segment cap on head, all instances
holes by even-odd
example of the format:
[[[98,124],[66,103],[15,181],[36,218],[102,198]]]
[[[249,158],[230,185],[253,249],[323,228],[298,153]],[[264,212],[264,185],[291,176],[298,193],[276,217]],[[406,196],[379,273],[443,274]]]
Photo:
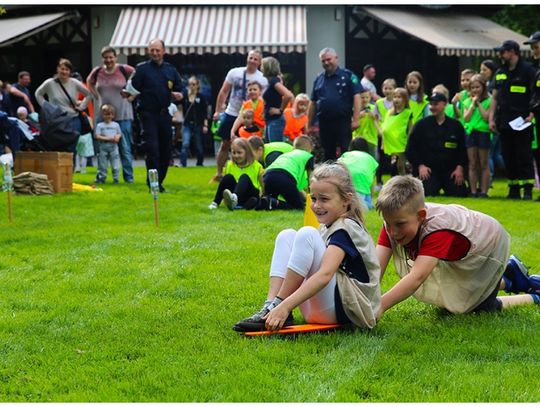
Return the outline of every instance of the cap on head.
[[[527,41],[523,42],[523,44],[529,45],[537,42],[540,41],[540,31],[537,31],[530,36]]]
[[[447,103],[448,101],[447,97],[442,93],[438,92],[435,92],[433,93],[426,99],[430,102],[443,102]]]
[[[519,44],[515,41],[511,40],[506,40],[499,46],[494,48],[495,51],[498,52],[512,50],[519,54],[520,48]]]

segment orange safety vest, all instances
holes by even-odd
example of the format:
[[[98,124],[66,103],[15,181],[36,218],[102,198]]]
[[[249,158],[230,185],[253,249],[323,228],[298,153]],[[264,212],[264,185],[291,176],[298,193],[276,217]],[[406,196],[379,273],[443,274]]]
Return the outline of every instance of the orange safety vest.
[[[262,138],[263,136],[262,131],[260,128],[258,131],[254,132],[250,132],[246,130],[245,126],[241,126],[238,130],[238,135],[242,138],[246,138],[246,139],[252,136],[257,136]]]
[[[308,118],[307,114],[297,118],[294,115],[293,108],[288,108],[284,110],[285,126],[283,134],[291,141],[292,141],[297,137],[303,134]]]
[[[260,97],[255,109],[254,109],[252,100],[248,100],[243,103],[242,107],[242,111],[250,109],[254,111],[254,121],[255,125],[259,127],[260,129],[264,129],[266,125],[264,117],[264,100]]]

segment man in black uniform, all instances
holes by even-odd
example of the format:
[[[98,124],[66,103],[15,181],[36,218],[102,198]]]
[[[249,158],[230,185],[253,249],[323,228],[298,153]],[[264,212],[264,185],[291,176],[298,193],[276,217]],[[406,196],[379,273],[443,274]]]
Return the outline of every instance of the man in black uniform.
[[[347,69],[340,68],[338,64],[338,57],[336,51],[331,48],[324,48],[319,55],[324,71],[317,76],[314,82],[308,113],[309,123],[312,124],[316,113],[318,118],[321,143],[324,150],[324,160],[336,160],[336,147],[340,147],[342,153],[347,151],[352,137],[352,130],[358,128],[359,124],[360,104],[360,94],[364,90],[359,79],[354,73]]]
[[[520,189],[524,188],[523,199],[532,200],[532,191],[534,183],[534,175],[532,151],[533,130],[532,126],[519,130],[512,129],[509,123],[520,117],[529,123],[533,118],[529,105],[531,97],[535,72],[531,64],[521,59],[519,43],[508,39],[500,46],[493,49],[498,52],[503,65],[495,74],[495,82],[490,109],[489,119],[490,129],[500,134],[502,153],[507,172],[509,191],[507,198],[512,199],[521,199]]]
[[[465,143],[465,130],[460,122],[445,115],[445,108],[448,101],[445,95],[441,93],[434,93],[428,98],[432,115],[419,120],[413,128],[409,137],[406,149],[406,157],[413,167],[413,175],[422,180],[426,196],[437,196],[442,188],[446,196],[457,196],[462,197],[467,196],[468,191],[464,182],[464,169],[467,163],[467,153]]]
[[[523,43],[529,45],[536,63],[536,72],[530,105],[531,112],[534,114],[536,125],[536,129],[537,145],[540,134],[540,31],[537,31],[529,37],[529,39]],[[533,151],[533,155],[536,162],[537,171],[540,175],[540,146],[536,146],[538,147]],[[536,199],[540,201],[540,196]]]
[[[164,192],[163,182],[167,173],[172,151],[172,118],[167,109],[173,100],[179,102],[182,98],[183,87],[178,73],[174,66],[164,61],[165,47],[164,42],[160,39],[153,39],[148,46],[148,52],[150,56],[150,60],[138,64],[131,80],[132,86],[141,94],[137,95],[140,100],[139,105],[144,139],[146,143],[146,169],[158,169],[158,175],[160,192]]]

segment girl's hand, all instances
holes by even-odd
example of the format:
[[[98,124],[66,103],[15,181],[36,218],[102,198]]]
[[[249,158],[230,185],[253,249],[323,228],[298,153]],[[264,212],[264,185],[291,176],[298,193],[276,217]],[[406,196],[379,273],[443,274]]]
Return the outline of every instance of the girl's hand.
[[[473,103],[476,105],[480,104],[479,103],[479,99],[478,96],[474,96],[472,99]]]
[[[202,133],[205,134],[209,133],[208,132],[208,127],[207,125],[203,125],[202,129]]]
[[[267,320],[265,325],[268,330],[278,330],[282,328],[290,312],[285,305],[284,307],[283,303],[272,309],[263,319]]]

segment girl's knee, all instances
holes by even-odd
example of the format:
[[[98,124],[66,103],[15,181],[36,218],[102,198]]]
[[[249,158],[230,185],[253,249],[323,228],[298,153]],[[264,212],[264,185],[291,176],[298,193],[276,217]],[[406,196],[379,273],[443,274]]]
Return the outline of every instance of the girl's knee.
[[[296,239],[313,239],[314,237],[319,238],[320,238],[320,234],[318,230],[312,226],[302,226],[296,233]]]
[[[279,232],[275,240],[277,242],[283,240],[289,241],[293,241],[297,233],[296,230],[289,228],[290,229],[285,229]]]

